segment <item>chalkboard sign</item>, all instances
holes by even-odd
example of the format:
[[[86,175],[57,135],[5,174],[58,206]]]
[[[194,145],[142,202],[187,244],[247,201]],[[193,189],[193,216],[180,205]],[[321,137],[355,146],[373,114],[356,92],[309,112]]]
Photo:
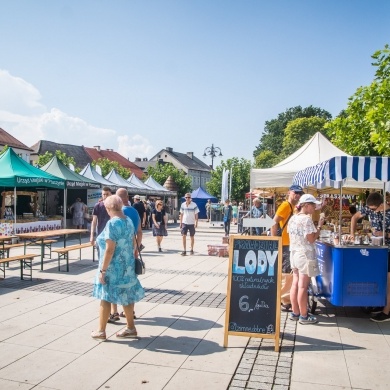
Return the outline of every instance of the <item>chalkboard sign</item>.
[[[275,338],[275,350],[278,351],[279,347],[280,319],[280,289],[282,254],[282,245],[280,237],[272,237],[256,236],[245,238],[241,236],[230,236],[228,285],[224,346],[227,347],[228,335],[239,335],[252,337]]]

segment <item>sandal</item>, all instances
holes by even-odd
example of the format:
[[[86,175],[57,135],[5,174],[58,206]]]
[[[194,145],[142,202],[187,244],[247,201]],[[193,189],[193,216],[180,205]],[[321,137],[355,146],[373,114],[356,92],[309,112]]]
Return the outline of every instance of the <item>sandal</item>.
[[[116,337],[121,338],[136,338],[137,336],[137,331],[134,327],[134,329],[125,328],[121,331],[116,333]]]
[[[119,315],[120,317],[125,318],[126,318],[125,312],[123,310]],[[136,319],[137,318],[134,311],[133,310],[133,315],[134,317],[132,318]]]
[[[105,331],[93,331],[91,332],[91,336],[93,339],[97,339],[106,340],[106,335]]]
[[[115,314],[110,314],[108,321],[110,323],[115,323],[115,322],[120,320],[120,318],[119,313],[113,313]]]

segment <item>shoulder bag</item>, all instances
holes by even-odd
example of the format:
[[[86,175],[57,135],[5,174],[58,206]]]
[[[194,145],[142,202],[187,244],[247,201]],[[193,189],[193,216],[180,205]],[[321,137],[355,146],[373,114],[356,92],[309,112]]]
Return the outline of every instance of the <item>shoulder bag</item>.
[[[145,274],[146,269],[145,268],[145,264],[142,258],[142,256],[140,250],[137,239],[136,238],[136,243],[138,252],[138,256],[139,257],[135,258],[135,272],[138,276],[139,275]]]
[[[289,201],[288,203],[290,207],[291,211],[291,212],[286,222],[281,229],[279,226],[277,233],[277,236],[282,236],[283,231],[284,229],[287,225],[289,221],[289,220],[293,214],[293,209]]]

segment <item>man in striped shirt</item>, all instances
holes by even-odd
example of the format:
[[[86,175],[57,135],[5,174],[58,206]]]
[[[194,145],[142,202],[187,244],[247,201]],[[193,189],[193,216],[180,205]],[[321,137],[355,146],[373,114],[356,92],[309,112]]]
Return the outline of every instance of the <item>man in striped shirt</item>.
[[[192,202],[190,193],[185,193],[185,202],[182,203],[180,210],[180,227],[182,236],[183,244],[183,251],[181,254],[182,256],[186,256],[186,240],[187,232],[190,231],[191,249],[190,254],[193,255],[195,229],[198,223],[198,215],[199,211],[198,207],[196,203]]]

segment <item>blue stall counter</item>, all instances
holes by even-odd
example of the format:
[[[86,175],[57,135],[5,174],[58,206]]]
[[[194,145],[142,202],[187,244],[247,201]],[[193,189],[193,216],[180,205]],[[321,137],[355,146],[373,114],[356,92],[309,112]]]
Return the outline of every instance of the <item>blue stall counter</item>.
[[[332,304],[336,306],[385,306],[386,302],[387,277],[388,269],[388,247],[354,245],[346,246],[337,246],[324,242],[316,241],[316,247],[317,257],[321,274],[316,277],[318,296],[325,298]]]

